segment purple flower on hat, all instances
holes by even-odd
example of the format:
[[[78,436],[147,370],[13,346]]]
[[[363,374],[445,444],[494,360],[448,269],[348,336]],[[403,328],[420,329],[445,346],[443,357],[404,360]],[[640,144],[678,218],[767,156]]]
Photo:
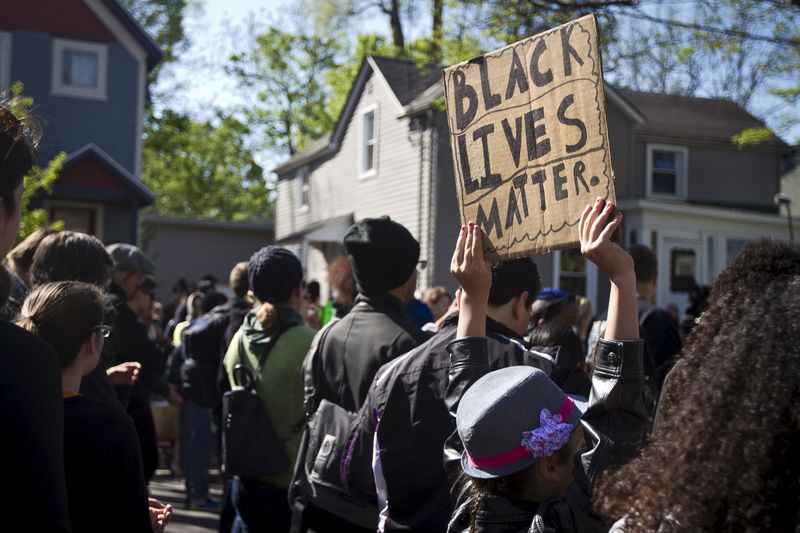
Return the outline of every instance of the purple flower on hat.
[[[562,423],[562,419],[561,415],[557,413],[553,415],[548,409],[544,408],[540,414],[540,427],[529,431],[523,432],[523,438],[520,444],[526,449],[536,458],[550,456],[557,450],[565,445],[569,439],[574,426],[569,423]]]

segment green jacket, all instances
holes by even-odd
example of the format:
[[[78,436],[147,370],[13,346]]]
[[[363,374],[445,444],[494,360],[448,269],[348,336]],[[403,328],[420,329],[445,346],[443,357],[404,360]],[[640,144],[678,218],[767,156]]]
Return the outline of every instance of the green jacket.
[[[280,307],[279,311],[285,324],[296,324],[282,334],[268,355],[260,376],[256,383],[256,390],[279,437],[285,441],[292,466],[283,473],[258,479],[260,482],[283,488],[288,488],[301,439],[302,431],[295,432],[294,429],[303,417],[303,392],[302,365],[316,331],[303,325],[300,316],[290,308]],[[234,336],[224,358],[224,367],[232,387],[237,385],[232,375],[234,367],[242,362],[246,367],[254,370],[258,365],[258,357],[252,351],[264,344],[273,332],[265,329],[256,317],[257,309],[248,312],[240,329]],[[244,335],[244,354],[239,352],[239,338]]]

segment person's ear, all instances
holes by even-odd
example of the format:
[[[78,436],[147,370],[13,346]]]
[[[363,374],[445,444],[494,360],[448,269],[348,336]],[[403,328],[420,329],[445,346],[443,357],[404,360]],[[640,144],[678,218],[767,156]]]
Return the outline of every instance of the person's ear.
[[[82,346],[82,351],[90,355],[93,355],[102,351],[101,333],[98,331],[93,331],[85,340]]]
[[[519,320],[525,319],[526,321],[530,321],[530,309],[527,305],[527,301],[529,297],[530,293],[527,291],[523,291],[515,300],[512,306],[512,312],[514,319]]]
[[[537,470],[541,479],[551,482],[558,482],[560,478],[559,474],[558,465],[552,455],[543,457],[536,463]]]

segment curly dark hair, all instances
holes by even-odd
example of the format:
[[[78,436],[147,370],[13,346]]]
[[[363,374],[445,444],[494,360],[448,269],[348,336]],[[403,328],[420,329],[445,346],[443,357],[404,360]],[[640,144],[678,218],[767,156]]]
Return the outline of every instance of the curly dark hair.
[[[662,400],[663,423],[635,460],[602,478],[596,491],[598,511],[610,520],[626,516],[626,531],[657,531],[664,520],[674,522],[681,530],[695,528],[712,531],[798,530],[800,523],[800,385],[800,352],[797,348],[800,307],[800,276],[790,273],[800,266],[789,259],[797,248],[760,240],[730,263],[713,291],[710,307],[688,341]],[[758,248],[773,252],[771,258],[753,254]]]
[[[745,287],[762,287],[781,279],[800,275],[800,246],[767,238],[761,238],[745,244],[736,256],[731,259],[715,281],[712,291],[712,301],[716,295],[740,291]]]

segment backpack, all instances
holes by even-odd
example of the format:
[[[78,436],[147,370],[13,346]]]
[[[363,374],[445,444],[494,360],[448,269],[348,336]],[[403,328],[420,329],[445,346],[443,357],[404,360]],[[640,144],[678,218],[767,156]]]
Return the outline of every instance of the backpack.
[[[240,334],[238,341],[240,361],[233,370],[233,377],[237,385],[223,395],[222,457],[225,474],[254,478],[279,474],[286,471],[291,465],[285,441],[280,438],[272,423],[260,397],[255,389],[268,355],[278,339],[289,328],[285,328],[276,332],[260,350],[258,366],[251,370],[245,363],[244,333]],[[295,431],[299,430],[302,419],[296,426]]]
[[[346,449],[357,413],[350,412],[325,399],[320,400],[314,384],[320,381],[322,372],[318,357],[318,349],[331,327],[339,319],[332,319],[316,336],[304,361],[303,374],[305,395],[304,402],[306,422],[289,491],[289,498],[292,509],[292,533],[303,531],[303,513],[307,505],[311,504],[325,511],[362,527],[376,530],[378,523],[378,508],[374,503],[363,501],[344,488],[342,480],[342,461],[346,454]]]
[[[183,340],[179,349],[183,352],[184,360],[180,368],[181,388],[193,403],[203,408],[213,408],[220,404],[221,398],[218,382],[219,370],[225,347],[223,340],[230,318],[230,311],[222,305],[194,320],[183,332]]]

